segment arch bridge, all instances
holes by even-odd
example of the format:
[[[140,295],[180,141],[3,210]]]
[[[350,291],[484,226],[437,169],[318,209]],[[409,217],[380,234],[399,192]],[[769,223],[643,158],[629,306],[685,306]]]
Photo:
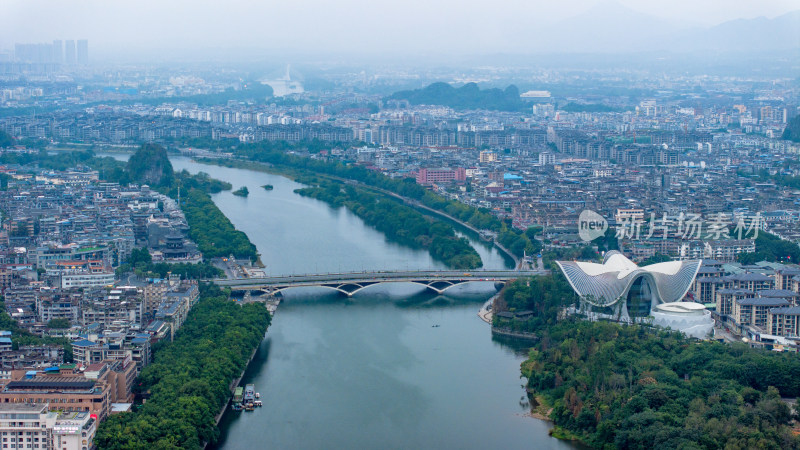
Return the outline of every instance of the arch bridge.
[[[545,274],[545,271],[535,270],[499,270],[453,271],[422,270],[420,271],[385,271],[295,275],[236,279],[213,279],[214,283],[235,290],[262,291],[266,294],[278,294],[287,289],[298,287],[325,287],[350,297],[363,289],[376,284],[401,282],[418,284],[438,294],[442,294],[451,287],[470,282],[491,281],[495,283],[495,288],[499,289],[508,281],[518,278]]]

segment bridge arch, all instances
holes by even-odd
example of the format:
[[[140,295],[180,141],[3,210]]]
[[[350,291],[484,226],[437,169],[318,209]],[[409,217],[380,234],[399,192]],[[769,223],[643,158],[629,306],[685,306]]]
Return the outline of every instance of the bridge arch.
[[[347,296],[347,297],[351,297],[362,290],[377,283],[378,282],[359,282],[357,283],[349,282],[336,285],[323,285],[326,287],[330,287]]]
[[[335,291],[348,297],[351,297],[362,290],[368,287],[380,283],[378,282],[364,282],[358,283],[349,282],[345,283],[326,283],[303,285],[293,285],[267,286],[258,290],[264,295],[282,295],[283,292],[289,289],[305,287],[316,287],[323,288]]]
[[[439,279],[432,280],[413,280],[412,283],[422,285],[428,290],[435,292],[437,294],[442,295],[445,291],[454,286],[462,284],[472,280],[461,280]]]
[[[295,287],[322,287],[333,290],[349,297],[372,285],[384,283],[409,283],[418,285],[437,294],[442,294],[452,287],[471,282],[493,282],[495,289],[499,290],[510,280],[523,276],[543,275],[547,271],[488,270],[463,272],[459,271],[386,271],[343,273],[339,274],[320,274],[298,275],[227,280],[221,279],[212,281],[222,286],[228,286],[235,290],[250,290],[252,295],[258,295],[256,291],[269,295],[280,295],[284,290]]]

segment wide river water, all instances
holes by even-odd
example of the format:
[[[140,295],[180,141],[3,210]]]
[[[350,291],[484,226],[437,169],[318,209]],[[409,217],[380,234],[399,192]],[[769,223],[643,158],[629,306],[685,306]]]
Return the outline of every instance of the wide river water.
[[[520,366],[526,352],[525,343],[492,337],[489,326],[477,317],[477,309],[495,292],[492,283],[475,282],[453,288],[444,296],[427,293],[417,286],[402,284],[377,285],[369,288],[348,299],[323,289],[297,289],[288,291],[242,383],[254,383],[264,405],[253,412],[226,412],[221,424],[222,439],[216,447],[222,449],[303,448],[315,449],[416,448],[456,449],[513,448],[561,449],[573,447],[548,435],[549,423],[528,417]],[[445,268],[443,264],[432,259],[426,251],[410,249],[389,241],[346,209],[333,209],[323,202],[299,196],[292,191],[302,185],[282,177],[255,171],[203,165],[182,157],[172,157],[175,170],[202,171],[233,184],[234,189],[247,185],[250,195],[244,199],[227,191],[212,197],[224,214],[255,243],[269,275],[369,270]],[[495,250],[471,237],[487,268],[504,268],[514,265]],[[271,192],[260,187],[265,183],[275,186]],[[128,155],[112,155],[122,160]]]

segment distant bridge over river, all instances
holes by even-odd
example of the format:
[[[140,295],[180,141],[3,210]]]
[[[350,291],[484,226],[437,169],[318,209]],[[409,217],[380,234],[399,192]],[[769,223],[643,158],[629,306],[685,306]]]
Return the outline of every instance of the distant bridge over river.
[[[384,271],[317,274],[231,279],[214,279],[215,284],[235,290],[262,291],[266,294],[276,294],[288,289],[298,287],[323,287],[335,290],[349,297],[370,286],[383,283],[412,283],[424,286],[429,290],[441,294],[451,287],[470,282],[494,282],[497,290],[507,282],[517,278],[544,275],[549,271],[539,270],[478,270],[472,271],[406,270],[404,271]]]

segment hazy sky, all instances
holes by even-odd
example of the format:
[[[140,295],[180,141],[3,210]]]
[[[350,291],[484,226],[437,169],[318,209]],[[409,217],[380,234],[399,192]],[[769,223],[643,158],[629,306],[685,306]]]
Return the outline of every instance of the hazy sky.
[[[260,48],[269,51],[293,50],[316,51],[374,52],[402,50],[435,53],[439,51],[517,51],[513,47],[517,30],[550,24],[585,12],[598,4],[601,0],[335,0],[214,0],[0,0],[0,51],[12,49],[14,42],[47,42],[56,39],[89,39],[92,55],[107,55],[115,52],[144,53],[163,51],[241,48]],[[800,8],[799,0],[618,0],[626,7],[667,20],[707,26],[738,18],[773,17]]]

